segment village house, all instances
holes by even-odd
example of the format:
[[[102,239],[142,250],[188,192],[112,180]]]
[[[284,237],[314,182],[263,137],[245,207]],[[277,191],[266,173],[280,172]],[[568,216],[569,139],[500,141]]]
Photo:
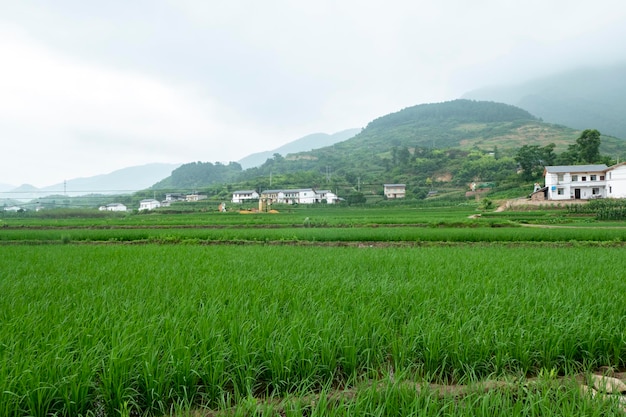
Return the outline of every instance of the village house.
[[[608,167],[604,164],[594,165],[548,166],[544,169],[545,186],[532,194],[543,193],[546,199],[555,201],[562,200],[580,199],[585,200],[597,198],[626,198],[626,163],[621,163]]]
[[[282,203],[283,204],[309,204],[320,203],[324,201],[328,204],[336,204],[340,199],[333,193],[327,190],[317,191],[311,188],[306,189],[265,190],[261,192],[260,199],[264,201],[268,204]]]
[[[101,211],[108,211],[123,212],[127,211],[127,207],[123,204],[119,203],[112,203],[104,206],[100,206],[99,209]]]
[[[207,195],[206,195],[194,193],[192,194],[187,194],[185,200],[188,202],[197,202],[208,198]]]
[[[164,201],[170,202],[182,201],[186,201],[186,197],[184,194],[178,193],[167,193]]]
[[[384,189],[383,192],[387,199],[392,199],[405,198],[406,194],[406,184],[383,184]]]
[[[259,195],[255,190],[239,190],[233,192],[232,200],[232,203],[241,203],[252,200],[258,200],[260,196]]]
[[[140,205],[139,209],[140,211],[145,210],[152,210],[161,206],[161,204],[158,200],[152,199],[145,199],[140,201]]]
[[[319,202],[321,203],[325,202],[328,204],[335,204],[339,202],[340,198],[334,193],[333,193],[329,190],[318,190],[317,193],[318,200],[315,202]]]

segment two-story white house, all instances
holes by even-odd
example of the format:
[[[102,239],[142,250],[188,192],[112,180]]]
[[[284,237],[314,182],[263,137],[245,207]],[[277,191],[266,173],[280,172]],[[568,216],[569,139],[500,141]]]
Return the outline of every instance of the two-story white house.
[[[239,191],[234,191],[232,197],[232,203],[241,203],[252,200],[258,200],[260,196],[255,190],[237,190]]]
[[[386,198],[391,199],[405,198],[406,194],[406,184],[383,184],[384,189],[383,191]]]
[[[317,191],[311,188],[304,189],[293,189],[271,190],[265,190],[261,192],[260,198],[270,204],[278,203],[287,204],[308,204],[321,203],[323,200],[330,204],[338,203],[339,199],[335,194],[327,190]]]
[[[544,172],[546,192],[546,196],[548,200],[560,200],[604,198],[626,198],[626,163],[622,163],[609,167],[603,164],[595,165],[549,166],[545,167]]]

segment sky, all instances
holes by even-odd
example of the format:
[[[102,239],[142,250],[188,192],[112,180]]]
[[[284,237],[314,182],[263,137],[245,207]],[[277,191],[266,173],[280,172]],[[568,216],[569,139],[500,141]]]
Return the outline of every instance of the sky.
[[[309,134],[365,127],[371,120],[412,105],[454,100],[470,90],[496,84],[511,84],[581,66],[612,64],[626,61],[626,4],[621,0],[384,0],[300,0],[118,0],[96,1],[72,0],[0,0],[0,184],[46,186],[72,179],[109,173],[118,169],[156,162],[234,162],[252,153],[271,150]]]

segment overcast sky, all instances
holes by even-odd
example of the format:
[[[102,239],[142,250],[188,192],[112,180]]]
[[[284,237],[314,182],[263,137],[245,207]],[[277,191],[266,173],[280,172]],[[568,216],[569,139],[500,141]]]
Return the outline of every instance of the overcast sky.
[[[599,64],[620,62],[626,57],[626,4],[621,0],[473,0],[317,0],[313,1],[281,0],[246,1],[188,0],[41,0],[0,1],[0,183],[17,185],[28,183],[40,187],[75,178],[108,173],[121,168],[154,162],[235,161],[255,152],[270,150],[308,134],[366,126],[371,119],[417,104],[452,100],[475,88],[498,83],[514,83],[587,63]]]

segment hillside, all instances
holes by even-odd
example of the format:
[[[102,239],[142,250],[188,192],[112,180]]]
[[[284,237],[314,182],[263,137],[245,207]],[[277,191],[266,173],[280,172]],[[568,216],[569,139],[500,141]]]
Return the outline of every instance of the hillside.
[[[273,150],[251,154],[238,161],[242,168],[246,169],[260,166],[275,154],[279,154],[285,156],[291,153],[304,152],[332,145],[350,138],[359,133],[360,129],[349,129],[332,134],[320,133],[311,134],[286,144]]]
[[[517,85],[492,86],[469,92],[462,97],[469,99],[488,100],[511,104],[522,108],[550,123],[556,123],[578,129],[595,128],[604,134],[626,139],[626,120],[623,116],[626,112],[626,64],[612,66],[582,68],[528,81]]]
[[[524,145],[534,145],[542,147],[554,142],[556,153],[563,152],[574,142],[581,132],[563,126],[545,123],[520,108],[500,103],[465,100],[455,100],[449,102],[417,105],[376,119],[355,137],[328,147],[269,160],[260,167],[243,171],[240,183],[250,188],[262,188],[270,186],[313,186],[326,187],[332,184],[340,189],[359,189],[362,184],[381,184],[385,182],[404,182],[417,188],[437,182],[464,185],[472,181],[501,181],[515,178],[517,167],[514,157],[517,150]],[[624,157],[626,153],[626,141],[602,135],[601,153]]]
[[[428,187],[438,183],[464,187],[472,181],[498,182],[518,180],[516,150],[525,145],[544,147],[553,143],[555,153],[561,153],[575,143],[580,131],[562,126],[543,122],[528,112],[517,107],[501,103],[463,100],[417,105],[378,118],[369,123],[366,128],[350,139],[307,152],[292,153],[285,156],[275,154],[260,166],[243,170],[239,164],[232,162],[228,165],[205,163],[185,164],[173,172],[171,176],[155,185],[154,189],[177,188],[201,188],[210,194],[228,198],[228,192],[236,188],[251,189],[294,187],[315,187],[330,188],[344,194],[358,190],[376,192],[382,183],[391,182],[407,183],[414,195],[425,194]],[[602,135],[601,152],[623,160],[626,155],[626,141]]]

